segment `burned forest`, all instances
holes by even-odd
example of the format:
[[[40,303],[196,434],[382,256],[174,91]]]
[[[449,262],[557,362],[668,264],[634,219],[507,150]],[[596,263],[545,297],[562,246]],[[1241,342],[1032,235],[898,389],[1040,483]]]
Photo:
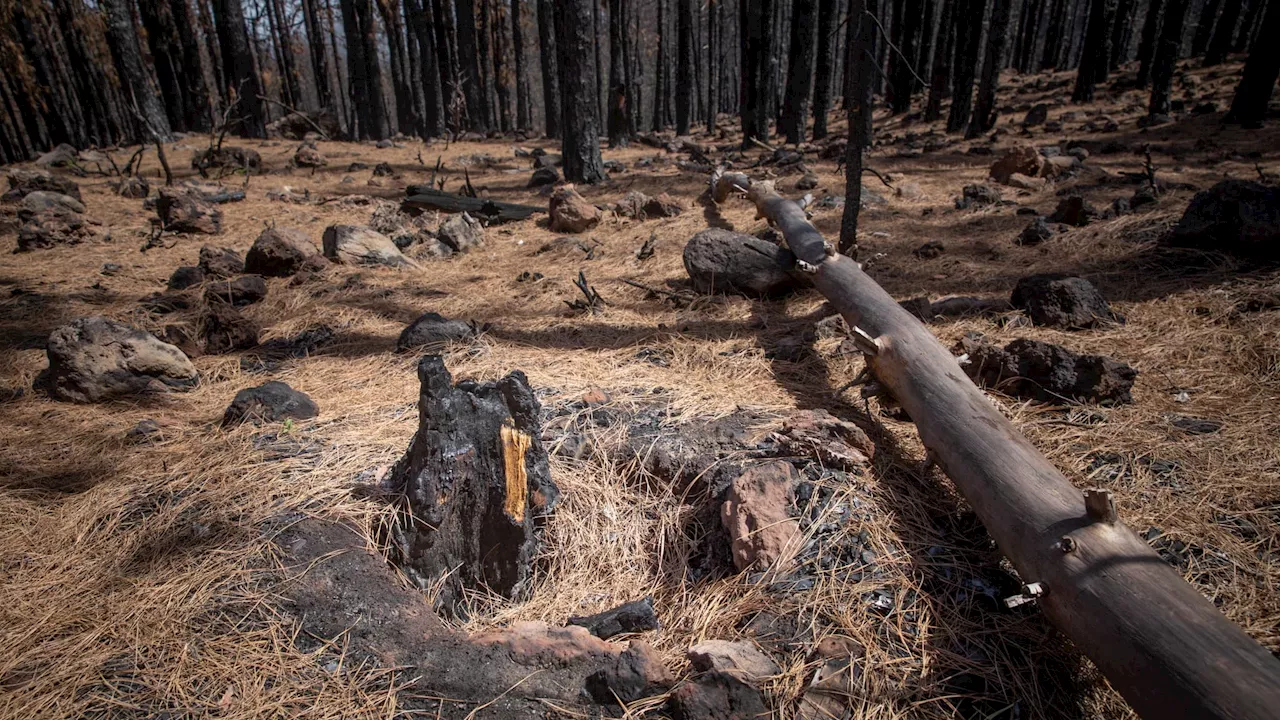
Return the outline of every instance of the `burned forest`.
[[[1280,711],[1280,50],[1280,0],[0,0],[0,718],[333,718],[782,720],[1271,719]]]

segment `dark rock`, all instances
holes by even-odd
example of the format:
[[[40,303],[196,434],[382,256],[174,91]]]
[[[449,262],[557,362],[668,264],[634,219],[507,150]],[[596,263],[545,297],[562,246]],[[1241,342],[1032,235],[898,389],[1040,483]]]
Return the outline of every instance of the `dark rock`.
[[[1025,127],[1030,127],[1042,125],[1047,121],[1049,106],[1045,103],[1040,103],[1033,106],[1026,114],[1021,125]]]
[[[1118,319],[1095,286],[1083,278],[1057,274],[1039,274],[1020,278],[1009,300],[1013,306],[1026,310],[1035,325],[1073,329],[1092,328]]]
[[[369,166],[365,163],[359,161],[350,163],[347,169],[347,172],[350,173],[361,171],[369,169]]]
[[[553,167],[548,166],[539,168],[534,171],[527,185],[528,188],[533,188],[557,184],[560,180],[560,173]]]
[[[196,305],[196,301],[192,294],[176,291],[154,293],[145,297],[140,300],[141,306],[149,312],[157,314],[168,314],[192,309]]]
[[[1048,225],[1044,217],[1037,216],[1024,228],[1015,241],[1017,245],[1028,246],[1033,246],[1038,245],[1046,241],[1052,237],[1054,233],[1053,229]]]
[[[1015,216],[1035,216],[1039,215],[1038,211],[1034,208],[1030,207],[1019,207],[1015,212]]]
[[[395,494],[408,500],[401,526],[394,531],[394,558],[409,578],[421,588],[436,588],[439,608],[451,613],[458,609],[466,588],[486,590],[508,598],[520,597],[528,590],[541,524],[558,499],[559,491],[551,479],[541,439],[538,402],[523,373],[516,371],[493,383],[462,382],[455,385],[440,356],[428,355],[419,360],[419,427],[406,453],[392,470],[390,484]]]
[[[751,296],[773,296],[786,293],[799,286],[799,282],[786,269],[795,263],[791,253],[773,244],[748,235],[717,228],[711,228],[697,233],[686,245],[683,252],[684,265],[696,289],[703,293],[730,292]]]
[[[73,165],[78,161],[78,152],[74,147],[66,143],[61,143],[49,151],[41,155],[36,159],[35,164],[39,167],[43,168],[58,167],[65,167]]]
[[[242,357],[240,363],[241,369],[247,372],[269,372],[277,370],[285,361],[314,354],[317,350],[332,341],[335,335],[330,327],[322,325],[301,332],[289,338],[276,338],[263,343],[257,348],[252,356]]]
[[[615,206],[615,211],[624,217],[640,220],[655,218],[665,218],[678,216],[684,211],[684,207],[665,192],[653,198],[638,191],[629,191]]]
[[[1045,157],[1034,148],[1028,145],[1019,145],[1009,151],[992,165],[989,171],[991,178],[1002,184],[1008,184],[1013,174],[1019,174],[1031,178],[1039,177],[1045,165]]]
[[[323,260],[319,250],[305,232],[292,228],[266,228],[254,242],[245,258],[244,271],[255,274],[272,277],[284,277],[297,273],[310,261],[319,261]]]
[[[612,173],[622,173],[626,171],[626,167],[622,162],[615,160],[606,160],[602,163],[605,170]]]
[[[1147,128],[1154,127],[1170,123],[1172,119],[1169,115],[1157,113],[1142,116],[1138,118],[1137,124],[1139,128]]]
[[[229,281],[222,281],[209,284],[205,289],[205,297],[207,301],[214,302],[218,301],[227,302],[238,308],[256,303],[264,299],[267,292],[267,287],[265,281],[261,276],[253,275],[245,275]]]
[[[668,707],[672,720],[746,720],[752,718],[767,717],[769,712],[765,705],[759,689],[723,672],[710,672],[682,685],[672,693],[668,702]]]
[[[319,412],[318,406],[305,394],[280,381],[270,381],[262,385],[239,391],[224,413],[222,424],[225,427],[245,422],[274,422],[290,419],[302,420],[316,417]]]
[[[1117,217],[1125,215],[1131,212],[1130,202],[1127,198],[1114,198],[1111,205],[1111,212]]]
[[[193,193],[166,187],[159,190],[156,200],[156,211],[161,221],[162,228],[168,232],[214,234],[221,233],[222,212],[212,204]]]
[[[1191,110],[1191,114],[1197,116],[1211,114],[1218,112],[1218,107],[1216,103],[1210,101],[1197,104]]]
[[[395,173],[394,169],[388,162],[380,162],[374,166],[372,173],[373,177],[394,177]]]
[[[185,354],[175,347],[162,342],[150,334],[100,317],[86,317],[52,331],[45,348],[50,366],[37,378],[37,386],[43,388],[54,398],[79,402],[99,402],[148,392],[189,389],[198,382],[198,373]]]
[[[551,154],[545,153],[535,157],[533,164],[534,169],[551,168],[562,166],[562,156],[558,154]]]
[[[472,323],[459,320],[450,320],[434,312],[428,312],[415,320],[403,330],[397,341],[397,351],[422,350],[433,353],[439,353],[450,342],[469,341],[477,336],[478,328]]]
[[[306,144],[302,144],[296,151],[292,162],[296,167],[305,168],[317,168],[327,166],[327,160],[324,155],[320,153],[314,145]]]
[[[237,252],[228,248],[217,248],[207,245],[200,248],[198,266],[208,277],[230,278],[245,272],[244,261]]]
[[[816,189],[820,183],[820,178],[814,173],[810,171],[804,174],[795,184],[796,189],[802,191]]]
[[[1052,222],[1065,224],[1080,227],[1087,225],[1092,221],[1098,218],[1098,212],[1089,202],[1079,195],[1072,195],[1062,199],[1051,216],[1047,219]]]
[[[944,252],[945,248],[941,243],[935,242],[926,242],[911,252],[917,259],[933,259],[939,257]]]
[[[180,266],[174,271],[169,280],[167,286],[169,290],[178,291],[186,289],[200,284],[205,281],[205,273],[199,266]]]
[[[7,175],[9,189],[2,198],[7,201],[19,200],[32,192],[39,191],[53,192],[69,196],[81,202],[82,198],[78,184],[69,179],[54,175],[46,170],[28,170],[16,168],[10,170]]]
[[[28,215],[19,229],[18,238],[18,250],[22,252],[64,245],[76,245],[93,238],[96,234],[88,225],[83,215],[69,212],[48,211],[32,215]]]
[[[1221,430],[1224,425],[1222,421],[1186,416],[1177,416],[1171,419],[1171,424],[1175,427],[1189,434],[1195,435],[1212,434]]]
[[[1001,192],[991,186],[978,184],[964,186],[962,197],[956,203],[957,209],[966,209],[970,207],[980,207],[997,204],[1002,200]]]
[[[222,354],[251,348],[257,345],[260,328],[257,324],[245,316],[232,304],[215,299],[206,303],[200,317],[199,328],[199,343],[206,354]]]
[[[1118,404],[1132,402],[1130,391],[1138,372],[1129,366],[1099,355],[1080,355],[1060,346],[1027,339],[1015,339],[1002,349],[978,338],[964,337],[956,349],[968,356],[963,369],[978,384],[1004,392],[1014,397],[1052,403],[1067,400]]]
[[[663,664],[657,653],[645,642],[636,639],[630,643],[628,648],[598,671],[587,678],[585,688],[595,702],[604,705],[616,705],[620,703],[631,703],[644,698],[664,693],[675,683],[675,679]]]
[[[1067,155],[1082,163],[1089,158],[1090,154],[1086,148],[1081,146],[1075,146],[1069,148],[1066,152]]]
[[[446,246],[449,252],[465,252],[484,243],[484,232],[480,221],[463,212],[451,216],[440,225],[437,239]]]
[[[1167,245],[1228,253],[1254,259],[1271,261],[1280,260],[1280,188],[1243,180],[1225,180],[1194,196],[1181,219],[1164,240]]]
[[[146,179],[137,175],[122,179],[116,187],[116,191],[119,196],[131,199],[143,199],[148,197],[150,193],[150,186]]]
[[[1144,185],[1135,190],[1129,201],[1130,210],[1136,210],[1141,207],[1158,203],[1158,198],[1156,192],[1149,186]]]
[[[329,259],[340,264],[355,265],[383,265],[391,267],[418,267],[417,263],[401,253],[399,249],[390,238],[368,227],[359,225],[331,225],[325,229],[322,238],[323,254]]]
[[[655,613],[652,596],[650,596],[589,616],[570,616],[568,624],[584,627],[595,636],[605,639],[624,633],[634,633],[660,629],[661,625]]]
[[[261,169],[261,158],[259,153],[254,150],[240,147],[223,145],[220,149],[208,148],[198,152],[192,158],[191,167],[203,173],[212,168],[229,168],[255,171]]]
[[[106,276],[116,276],[123,270],[122,266],[116,263],[104,263],[100,273]]]
[[[133,444],[141,444],[151,442],[161,431],[160,425],[154,420],[148,418],[140,421],[127,431],[125,435],[126,442]]]
[[[21,201],[19,213],[20,218],[27,219],[41,213],[51,212],[62,215],[67,214],[80,214],[85,212],[85,206],[78,200],[70,196],[48,191],[34,191],[27,194]]]

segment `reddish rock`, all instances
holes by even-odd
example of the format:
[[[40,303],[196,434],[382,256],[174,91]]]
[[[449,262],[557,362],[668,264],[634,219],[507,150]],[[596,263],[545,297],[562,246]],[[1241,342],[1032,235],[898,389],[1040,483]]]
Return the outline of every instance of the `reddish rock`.
[[[1008,184],[1012,174],[1017,173],[1031,177],[1036,177],[1040,175],[1045,164],[1044,159],[1035,148],[1024,145],[1020,145],[1011,150],[993,164],[990,170],[990,176],[1001,184]]]
[[[792,488],[798,478],[793,465],[783,461],[772,461],[748,469],[731,484],[721,510],[722,522],[732,538],[732,554],[735,565],[740,571],[755,565],[765,567],[773,564],[789,551],[795,550],[799,545],[800,530],[797,522],[790,514]]]
[[[692,666],[697,670],[705,672],[723,672],[749,683],[757,683],[761,680],[778,674],[782,671],[775,662],[749,642],[736,642],[721,640],[708,640],[689,648],[686,654]]]
[[[628,703],[665,692],[674,684],[675,679],[662,662],[655,650],[647,642],[636,640],[630,643],[629,647],[601,669],[587,678],[586,689],[595,701],[604,705],[616,705],[620,703]]]
[[[874,446],[866,434],[858,426],[835,417],[823,409],[801,411],[789,418],[774,436],[786,455],[811,456],[826,466],[850,470],[867,464],[870,458],[874,456]]]
[[[557,189],[550,198],[549,212],[551,221],[551,230],[558,232],[580,233],[595,227],[600,221],[602,214],[600,210],[585,199],[569,184]]]

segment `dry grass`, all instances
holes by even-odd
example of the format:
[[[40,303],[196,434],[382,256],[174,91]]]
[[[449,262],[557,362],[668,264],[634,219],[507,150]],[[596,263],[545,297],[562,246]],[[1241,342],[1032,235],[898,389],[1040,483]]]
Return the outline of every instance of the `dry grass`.
[[[679,254],[685,239],[715,220],[749,232],[763,228],[746,204],[732,204],[718,217],[694,203],[704,180],[664,164],[583,191],[596,202],[614,201],[629,189],[672,192],[692,208],[679,218],[639,223],[612,218],[585,236],[601,243],[595,260],[568,246],[537,253],[557,236],[534,220],[488,229],[484,248],[414,271],[338,269],[323,282],[294,287],[272,279],[267,300],[249,311],[274,339],[323,323],[337,330],[338,341],[267,376],[247,374],[234,356],[196,359],[205,380],[194,392],[132,403],[76,407],[31,394],[0,404],[0,573],[0,714],[7,717],[134,716],[396,716],[395,676],[345,663],[341,645],[310,655],[298,650],[272,591],[271,534],[306,513],[347,518],[369,531],[385,519],[385,509],[350,497],[358,477],[395,462],[416,426],[414,359],[391,352],[404,324],[426,310],[495,324],[482,343],[448,358],[455,377],[493,378],[519,367],[550,404],[605,387],[620,407],[667,402],[671,433],[691,418],[724,416],[744,407],[774,419],[797,407],[822,407],[855,418],[862,404],[833,392],[860,369],[825,343],[801,362],[770,360],[765,350],[809,327],[822,299],[812,292],[776,304],[733,299],[678,310],[620,282],[623,277],[660,288],[684,277]],[[974,329],[1001,341],[1027,335],[1124,360],[1141,369],[1132,405],[1116,408],[1042,408],[1000,398],[999,405],[1074,482],[1114,489],[1125,521],[1140,532],[1152,526],[1196,548],[1183,574],[1254,638],[1280,650],[1278,583],[1280,336],[1274,312],[1239,315],[1234,303],[1277,278],[1246,274],[1224,260],[1153,253],[1151,240],[1180,212],[1189,192],[1175,192],[1154,211],[1073,231],[1034,249],[1011,244],[1024,221],[1007,213],[947,211],[963,184],[983,181],[990,159],[947,151],[903,159],[887,144],[872,154],[872,164],[918,183],[926,197],[865,216],[863,245],[872,273],[895,295],[1006,294],[1021,275],[1045,270],[1082,272],[1099,283],[1128,323],[1085,333],[1004,327],[977,318],[934,325],[945,342]],[[982,593],[1002,576],[1001,560],[943,477],[919,475],[920,449],[911,426],[873,414],[882,436],[874,469],[837,486],[828,510],[854,512],[842,533],[866,533],[877,569],[852,583],[844,567],[824,570],[812,591],[779,595],[742,575],[690,581],[687,561],[710,526],[704,491],[679,492],[642,472],[602,428],[597,453],[579,461],[554,457],[551,470],[565,497],[548,529],[544,572],[531,597],[520,604],[479,598],[469,630],[530,618],[558,622],[651,592],[665,628],[651,640],[678,669],[685,646],[705,638],[740,637],[757,617],[789,617],[808,638],[779,656],[785,671],[770,688],[784,718],[811,675],[807,643],[832,633],[853,637],[867,648],[853,717],[1127,717],[1127,707],[1035,612],[1000,612]],[[0,258],[0,388],[27,388],[45,362],[38,343],[49,330],[79,315],[99,314],[154,327],[135,301],[162,287],[173,267],[194,263],[201,238],[142,253],[148,215],[92,177],[84,183],[86,205],[111,233],[110,241]],[[359,191],[397,193],[364,185],[368,170],[341,185],[346,163],[390,161],[403,173],[397,185],[428,180],[436,154],[451,168],[448,187],[456,189],[465,157],[484,152],[500,160],[496,167],[470,166],[471,179],[496,197],[541,204],[507,142],[384,149],[322,142],[330,169],[253,178],[245,203],[226,206],[225,233],[208,241],[244,251],[267,222],[304,228],[317,240],[328,224],[367,222],[372,206],[281,204],[264,196],[283,185],[327,195]],[[1206,186],[1225,174],[1252,178],[1254,159],[1219,152],[1265,150],[1261,163],[1277,175],[1276,135],[1220,131],[1203,119],[1138,135],[1134,99],[1126,94],[1103,109],[1124,123],[1119,139],[1168,145],[1156,158],[1163,179]],[[216,424],[235,391],[273,377],[309,393],[322,408],[316,422],[223,432]],[[611,304],[604,313],[585,317],[566,310],[580,268]],[[1168,424],[1169,412],[1224,420],[1218,434],[1188,437]],[[144,417],[165,426],[161,443],[127,445],[123,433]],[[251,143],[277,172],[292,153],[293,143]],[[1091,157],[1090,165],[1137,171],[1141,157],[1123,154]],[[817,162],[823,190],[843,194],[833,162]],[[918,261],[909,252],[928,239],[947,246],[938,260]],[[660,152],[634,147],[604,154],[628,164]],[[881,139],[926,129],[882,118]],[[840,210],[818,210],[814,223],[834,237]],[[1046,213],[1056,201],[1051,190],[1018,199]],[[204,142],[194,138],[171,146],[175,167]],[[641,263],[632,254],[653,233],[658,255]],[[869,592],[892,598],[888,613],[869,608]],[[1099,202],[1131,192],[1127,187],[1090,191]],[[665,367],[636,356],[643,348],[667,358]],[[98,274],[105,261],[124,266],[113,278]],[[536,283],[516,281],[524,270],[546,275]],[[1009,96],[1011,103],[1040,101],[1035,93]]]

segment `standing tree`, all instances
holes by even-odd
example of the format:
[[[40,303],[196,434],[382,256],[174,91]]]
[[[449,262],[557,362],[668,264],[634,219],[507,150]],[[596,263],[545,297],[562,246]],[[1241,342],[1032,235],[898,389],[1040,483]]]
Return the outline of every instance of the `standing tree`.
[[[1235,31],[1243,8],[1243,0],[1226,0],[1221,15],[1215,26],[1207,47],[1204,62],[1204,66],[1211,66],[1223,63],[1231,49]]]
[[[533,118],[529,75],[526,60],[526,46],[524,16],[523,10],[527,3],[517,0],[512,0],[511,5],[516,101],[516,130],[527,132],[533,128]]]
[[[1149,118],[1154,121],[1159,116],[1168,116],[1171,111],[1172,82],[1181,48],[1185,18],[1190,0],[1168,0],[1163,17],[1159,43],[1152,62],[1151,81],[1152,90],[1149,106]]]
[[[302,98],[300,77],[296,67],[294,54],[292,24],[288,19],[283,0],[266,0],[268,18],[273,29],[278,52],[278,67],[281,78],[281,91],[286,103],[295,106],[301,104]]]
[[[785,133],[788,143],[797,144],[804,141],[811,89],[814,82],[814,64],[819,26],[817,0],[795,0],[792,7],[790,56],[788,66],[788,76],[780,132]]]
[[[411,48],[416,45],[417,65],[419,72],[419,82],[422,104],[419,132],[425,138],[435,137],[443,131],[444,110],[439,71],[437,65],[439,54],[436,45],[435,31],[432,13],[421,4],[424,0],[404,0],[406,17],[411,35],[415,42],[411,44]]]
[[[1144,88],[1150,84],[1152,66],[1159,42],[1164,11],[1169,0],[1149,0],[1142,30],[1138,51],[1138,58],[1139,66],[1136,82],[1138,87]]]
[[[693,71],[696,61],[693,44],[693,0],[677,0],[677,84],[675,101],[676,117],[676,132],[678,136],[688,135],[691,127],[696,90],[696,84]]]
[[[1218,14],[1222,6],[1220,0],[1207,0],[1200,13],[1198,21],[1195,25],[1190,54],[1194,57],[1202,55],[1206,51],[1211,35],[1216,23]]]
[[[1280,35],[1280,0],[1270,0],[1258,36],[1263,39],[1255,43],[1246,61],[1241,80],[1237,87],[1227,118],[1228,122],[1237,122],[1248,128],[1260,127],[1263,121],[1280,72],[1280,44],[1275,41]]]
[[[1127,60],[1132,36],[1134,16],[1138,5],[1137,0],[1119,0],[1116,12],[1111,39],[1111,54],[1108,68],[1109,72],[1117,70],[1121,64]]]
[[[704,112],[708,133],[715,133],[719,101],[718,97],[721,66],[719,54],[720,50],[719,30],[720,24],[719,14],[723,7],[723,0],[718,3],[714,0],[708,0],[707,11],[707,91]]]
[[[966,134],[971,139],[994,128],[997,116],[996,99],[1000,70],[1005,66],[1005,54],[1008,43],[1008,31],[1013,0],[993,0],[993,8],[986,49],[986,53],[973,116]]]
[[[558,60],[555,24],[555,0],[538,0],[538,25],[543,96],[543,105],[545,117],[545,135],[550,138],[557,138],[561,136],[560,127],[561,115]]]
[[[770,50],[770,31],[774,17],[773,0],[740,1],[740,28],[742,75],[741,113],[744,147],[752,146],[752,141],[767,141],[769,137],[769,97],[773,90],[769,82],[769,67],[772,62]]]
[[[952,101],[946,127],[948,132],[960,132],[966,129],[970,121],[972,106],[973,86],[976,78],[977,64],[986,6],[986,0],[957,0],[957,30],[954,83],[952,91]]]
[[[963,0],[939,0],[943,5],[932,69],[930,87],[924,116],[925,122],[935,122],[941,118],[942,101],[950,94],[951,80],[957,34],[956,24],[954,20],[957,7]]]
[[[353,116],[352,135],[358,139],[384,139],[390,136],[390,127],[383,96],[383,76],[379,59],[373,8],[371,0],[342,0],[343,27],[346,38],[351,107]]]
[[[899,34],[899,52],[893,52],[890,57],[890,105],[892,113],[897,114],[908,112],[915,87],[915,71],[913,65],[913,60],[919,51],[919,35],[923,10],[923,0],[899,0],[895,4],[895,19],[900,19],[900,25],[893,30]]]
[[[1106,80],[1111,60],[1112,26],[1117,10],[1117,0],[1092,0],[1082,55],[1071,100],[1076,103],[1093,102],[1096,84]]]
[[[476,41],[477,33],[476,18],[472,0],[454,0],[456,19],[456,38],[457,60],[464,72],[459,79],[465,97],[466,105],[465,117],[467,126],[471,129],[485,134],[491,126],[488,120],[491,110],[488,98],[483,89],[481,78],[481,62]]]
[[[389,63],[392,79],[392,87],[396,103],[396,130],[401,132],[410,131],[417,127],[419,122],[415,108],[414,93],[410,85],[410,66],[399,3],[395,0],[376,0],[379,13],[386,31]]]
[[[555,14],[559,74],[562,92],[562,154],[565,179],[571,182],[592,183],[604,180],[605,175],[600,151],[595,88],[599,86],[596,80],[593,53],[593,29],[594,0],[557,0]]]
[[[237,103],[236,108],[240,130],[246,137],[265,138],[265,109],[260,98],[263,94],[245,24],[243,8],[240,0],[213,0],[213,5],[220,51],[225,75],[224,84],[227,90],[226,104]],[[114,4],[122,0],[110,0]]]
[[[134,26],[129,5],[133,0],[102,0],[106,18],[107,35],[122,81],[147,127],[141,128],[141,140],[146,141],[151,132],[166,142],[171,136],[169,121],[159,95],[152,90],[147,72],[143,64],[141,52],[138,42],[138,33]]]
[[[322,109],[332,107],[332,90],[330,84],[330,71],[318,6],[318,0],[302,0],[302,13],[307,35],[311,67],[318,105]]]
[[[820,0],[817,22],[818,29],[813,111],[814,122],[813,137],[815,141],[825,138],[828,133],[828,115],[832,107],[833,86],[836,75],[840,6],[838,0]]]
[[[630,85],[628,51],[628,27],[625,0],[610,0],[609,22],[610,28],[610,89],[608,123],[607,129],[610,147],[619,148],[627,146],[633,133],[631,123],[632,117],[628,96]]]
[[[846,147],[846,193],[838,246],[841,253],[857,258],[857,231],[862,192],[863,152],[870,147],[872,136],[872,94],[876,60],[873,50],[876,42],[876,24],[873,14],[875,10],[874,0],[850,0],[849,5],[846,51],[846,92],[851,101],[847,103],[848,139]]]

